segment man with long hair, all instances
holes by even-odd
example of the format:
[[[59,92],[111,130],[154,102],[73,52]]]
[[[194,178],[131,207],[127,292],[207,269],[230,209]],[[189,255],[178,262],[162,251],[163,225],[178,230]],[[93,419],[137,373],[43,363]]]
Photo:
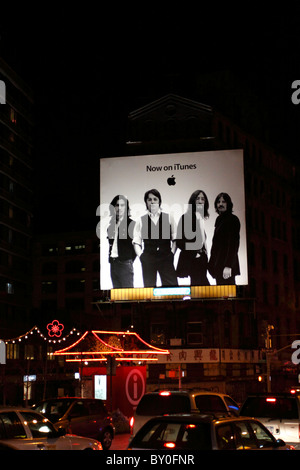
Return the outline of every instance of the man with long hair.
[[[240,240],[240,222],[237,216],[232,213],[233,209],[233,204],[230,196],[226,193],[222,192],[216,197],[214,205],[218,216],[216,220],[208,269],[212,277],[215,278],[218,285],[235,285],[235,276],[240,274],[240,269],[238,256],[238,252]]]
[[[109,243],[109,257],[112,285],[113,283],[113,288],[130,288],[134,286],[134,279],[133,262],[136,256],[132,243],[133,231],[135,222],[130,217],[129,201],[124,195],[116,195],[110,203],[110,213],[111,217],[108,229],[107,235]]]
[[[178,277],[185,277],[189,276],[191,281],[191,285],[205,286],[210,284],[207,278],[207,265],[208,261],[207,254],[205,226],[205,221],[209,216],[208,210],[209,206],[208,198],[203,190],[196,190],[191,195],[188,202],[188,209],[181,217],[178,224],[176,240],[176,245],[181,251],[179,256],[176,273]]]

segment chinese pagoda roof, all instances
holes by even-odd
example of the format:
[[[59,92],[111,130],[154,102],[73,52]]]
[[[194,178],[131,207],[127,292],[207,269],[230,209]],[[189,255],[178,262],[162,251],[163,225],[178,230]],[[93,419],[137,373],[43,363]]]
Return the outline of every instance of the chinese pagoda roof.
[[[102,362],[107,361],[107,356],[113,356],[116,360],[123,361],[140,360],[153,361],[157,360],[157,354],[170,354],[169,350],[159,348],[149,344],[144,340],[135,332],[92,330],[86,332],[76,341],[70,345],[53,353],[55,355],[60,355],[69,356],[66,360],[70,362],[89,361],[98,361]]]

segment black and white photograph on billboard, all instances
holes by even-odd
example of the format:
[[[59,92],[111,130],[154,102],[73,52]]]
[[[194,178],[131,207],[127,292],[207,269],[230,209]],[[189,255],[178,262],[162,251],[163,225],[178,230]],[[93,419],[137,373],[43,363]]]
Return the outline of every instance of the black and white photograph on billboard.
[[[123,288],[161,287],[172,286],[247,285],[248,279],[246,237],[243,150],[222,150],[216,151],[100,158],[100,205],[98,209],[100,219],[97,229],[97,233],[100,240],[100,289],[105,290]]]

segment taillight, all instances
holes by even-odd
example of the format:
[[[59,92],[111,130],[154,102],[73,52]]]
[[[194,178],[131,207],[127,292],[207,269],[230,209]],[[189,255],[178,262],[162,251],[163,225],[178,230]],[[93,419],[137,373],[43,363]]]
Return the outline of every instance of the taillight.
[[[133,430],[134,420],[134,416],[132,416],[129,421],[130,428],[130,432],[132,435]]]
[[[176,444],[173,442],[166,442],[165,444],[164,442],[164,447],[167,448],[171,449],[172,447],[172,449],[175,448]]]
[[[276,398],[266,398],[266,401],[270,403],[275,403],[276,402]]]
[[[170,392],[166,391],[163,391],[159,392],[159,395],[162,396],[169,396],[172,394]]]

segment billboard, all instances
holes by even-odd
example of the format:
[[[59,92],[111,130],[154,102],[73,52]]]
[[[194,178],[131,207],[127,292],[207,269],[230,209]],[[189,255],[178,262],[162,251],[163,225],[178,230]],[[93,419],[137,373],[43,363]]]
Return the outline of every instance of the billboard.
[[[221,150],[215,151],[100,158],[100,205],[97,213],[100,217],[97,232],[100,242],[100,288],[104,290],[130,288],[230,285],[244,285],[248,283],[245,213],[243,150]]]

